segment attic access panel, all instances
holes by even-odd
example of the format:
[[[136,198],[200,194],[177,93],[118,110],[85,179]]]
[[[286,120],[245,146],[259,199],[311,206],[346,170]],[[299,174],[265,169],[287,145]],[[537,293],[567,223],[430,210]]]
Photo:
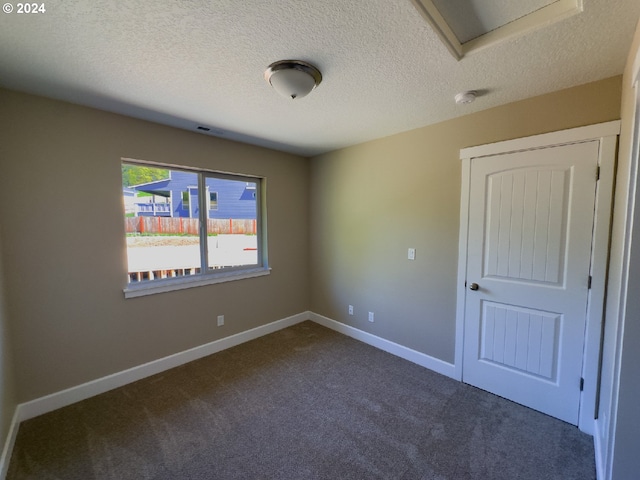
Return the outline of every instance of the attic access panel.
[[[411,0],[415,7],[434,29],[455,58],[459,60],[467,54],[543,27],[583,11],[582,0],[520,0],[516,2],[512,0]]]

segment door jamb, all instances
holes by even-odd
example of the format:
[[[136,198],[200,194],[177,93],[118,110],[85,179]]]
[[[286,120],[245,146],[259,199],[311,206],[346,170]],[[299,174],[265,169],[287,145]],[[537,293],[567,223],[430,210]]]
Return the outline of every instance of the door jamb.
[[[578,426],[583,432],[593,435],[598,377],[598,368],[602,322],[603,320],[606,278],[609,254],[609,248],[617,140],[620,130],[620,120],[500,142],[461,149],[460,158],[462,166],[457,285],[455,359],[454,377],[462,382],[463,376],[463,352],[466,287],[468,231],[469,215],[469,193],[471,177],[471,163],[473,159],[489,156],[590,141],[599,141],[599,158],[600,176],[597,185],[593,236],[592,241],[591,274],[593,279],[588,299],[588,305],[583,362],[584,389],[581,393]]]

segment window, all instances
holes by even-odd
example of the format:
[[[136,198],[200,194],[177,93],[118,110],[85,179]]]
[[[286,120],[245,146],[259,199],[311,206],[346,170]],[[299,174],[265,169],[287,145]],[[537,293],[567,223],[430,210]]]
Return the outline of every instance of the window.
[[[209,195],[209,210],[218,210],[218,193],[216,192],[210,192]]]
[[[189,204],[190,206],[189,197],[189,190],[181,192],[182,200],[182,209],[189,213],[190,209]]]
[[[125,297],[137,296],[268,274],[263,234],[261,190],[265,181],[259,178],[218,173],[209,171],[178,168],[131,161],[122,161],[130,178],[136,173],[137,184],[128,184],[127,189],[134,192],[141,198],[180,199],[176,202],[162,203],[163,208],[158,208],[159,202],[154,201],[155,208],[137,209],[135,216],[125,216],[128,269],[128,285],[125,289]],[[247,201],[245,193],[248,189],[256,194]],[[169,172],[158,180],[162,172]],[[123,186],[126,180],[123,174]]]

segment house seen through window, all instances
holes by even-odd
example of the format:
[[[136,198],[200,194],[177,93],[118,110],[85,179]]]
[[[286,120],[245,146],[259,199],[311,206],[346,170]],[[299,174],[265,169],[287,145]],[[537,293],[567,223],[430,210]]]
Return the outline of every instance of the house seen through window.
[[[261,179],[196,170],[172,168],[124,161],[122,165],[129,285],[160,280],[167,283],[176,278],[191,276],[210,276],[229,271],[253,269],[263,267],[261,241],[260,195]]]

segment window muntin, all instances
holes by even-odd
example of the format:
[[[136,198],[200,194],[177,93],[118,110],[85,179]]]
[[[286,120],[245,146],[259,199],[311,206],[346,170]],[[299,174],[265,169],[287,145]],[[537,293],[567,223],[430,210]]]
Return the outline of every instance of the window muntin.
[[[164,203],[161,208],[136,213],[135,217],[126,218],[127,232],[128,288],[141,288],[145,285],[153,285],[177,282],[184,283],[185,279],[198,280],[223,275],[227,278],[233,271],[241,274],[258,269],[267,269],[262,250],[261,198],[259,193],[248,201],[242,198],[247,188],[252,188],[254,192],[260,192],[262,179],[251,177],[185,169],[125,161],[128,171],[137,166],[143,168],[152,175],[160,175],[154,170],[169,171],[169,178],[126,187],[147,197],[159,198],[180,199],[176,202]]]

